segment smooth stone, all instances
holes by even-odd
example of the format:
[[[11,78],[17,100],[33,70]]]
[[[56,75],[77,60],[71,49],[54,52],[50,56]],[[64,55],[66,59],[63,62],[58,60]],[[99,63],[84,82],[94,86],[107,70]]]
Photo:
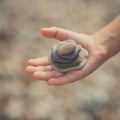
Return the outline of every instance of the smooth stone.
[[[77,45],[74,51],[68,54],[64,55],[60,55],[60,57],[65,59],[68,58],[66,59],[71,59],[71,60],[76,57],[81,50],[82,49],[80,45]]]
[[[79,58],[78,59],[79,56],[76,57],[78,58],[74,58],[71,62],[67,63],[62,63],[62,64],[58,62],[55,62],[53,59],[53,61],[56,65],[56,67],[63,68],[69,67],[73,67],[80,64],[80,62],[81,62]]]
[[[87,50],[83,48],[81,52],[79,54],[80,57],[78,58],[82,58],[81,62],[82,61],[80,64],[80,68],[83,68],[86,64],[89,58],[89,55]]]
[[[61,63],[59,64],[66,63],[64,64],[71,62],[71,59],[66,59],[66,60],[60,57],[59,56],[57,53],[53,53],[55,54],[51,54],[51,58],[57,63]]]
[[[66,72],[74,70],[78,70],[79,68],[79,70],[83,68],[86,64],[88,60],[89,56],[87,50],[83,48],[82,49],[79,53],[77,58],[76,61],[82,61],[78,63],[80,64],[74,66],[70,66],[70,65],[66,67],[64,67],[58,66],[56,62],[54,61],[53,60],[51,57],[49,57],[50,65],[56,70],[60,72]]]
[[[77,58],[77,56],[81,49],[81,46],[77,45],[79,46],[76,46],[75,50],[71,53],[67,54],[63,56],[61,56],[56,52],[57,48],[57,45],[54,45],[52,49],[51,56],[54,61],[60,63],[70,63],[76,56]]]
[[[69,41],[65,41],[58,46],[57,53],[60,55],[65,55],[70,53],[73,52],[76,47],[76,43],[72,40],[67,40]]]
[[[68,63],[74,58],[62,58],[61,55],[60,57],[56,51],[57,47],[56,45],[54,46],[53,46],[52,50],[51,57],[55,62],[64,63]]]

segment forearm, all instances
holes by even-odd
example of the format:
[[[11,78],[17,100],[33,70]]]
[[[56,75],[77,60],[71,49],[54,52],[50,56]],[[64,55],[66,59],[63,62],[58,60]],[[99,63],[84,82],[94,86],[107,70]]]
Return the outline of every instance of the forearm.
[[[107,56],[110,57],[111,57],[116,54],[120,51],[120,16],[118,16],[118,17],[105,27],[94,34],[93,36],[98,43],[102,44],[107,52]]]

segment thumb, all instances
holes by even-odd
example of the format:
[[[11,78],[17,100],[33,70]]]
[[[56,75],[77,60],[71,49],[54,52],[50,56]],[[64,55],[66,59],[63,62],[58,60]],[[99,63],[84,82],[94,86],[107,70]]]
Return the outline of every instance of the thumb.
[[[52,28],[42,28],[40,32],[41,32],[42,35],[46,37],[53,38],[63,41],[64,40],[72,39],[76,42],[80,41],[79,40],[79,34],[71,31],[59,28],[55,27],[50,27]]]

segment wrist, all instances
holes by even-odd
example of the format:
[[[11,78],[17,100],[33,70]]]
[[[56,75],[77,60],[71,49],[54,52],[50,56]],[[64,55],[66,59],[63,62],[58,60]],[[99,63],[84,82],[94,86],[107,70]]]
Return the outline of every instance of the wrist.
[[[98,46],[101,46],[104,51],[105,51],[107,59],[117,54],[120,50],[120,41],[118,41],[118,37],[114,34],[109,34],[105,35],[101,34],[99,32],[92,35],[92,37],[94,42],[98,44]]]
[[[96,42],[100,44],[98,45],[102,45],[106,51],[107,52],[107,56],[110,57],[114,56],[116,54],[120,51],[120,16],[119,16],[109,24],[102,29],[97,32],[94,34],[92,36],[95,41]]]

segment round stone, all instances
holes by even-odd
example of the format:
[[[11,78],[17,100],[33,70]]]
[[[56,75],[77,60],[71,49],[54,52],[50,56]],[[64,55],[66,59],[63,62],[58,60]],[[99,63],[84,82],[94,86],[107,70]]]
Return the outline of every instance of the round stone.
[[[67,42],[62,43],[64,44],[58,45],[57,53],[60,55],[65,55],[70,53],[74,51],[76,47],[76,43],[73,41],[65,41]]]

